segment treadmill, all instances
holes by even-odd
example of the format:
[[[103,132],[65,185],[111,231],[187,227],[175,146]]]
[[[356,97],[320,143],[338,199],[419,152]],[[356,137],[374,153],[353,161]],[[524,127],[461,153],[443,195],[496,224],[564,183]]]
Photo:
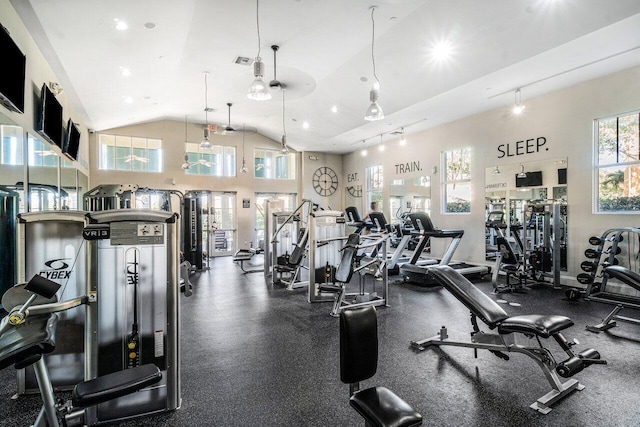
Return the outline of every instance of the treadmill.
[[[419,236],[419,241],[409,262],[400,266],[400,273],[406,282],[412,283],[424,286],[439,286],[436,281],[432,278],[429,271],[431,267],[438,265],[448,265],[464,276],[470,279],[479,279],[490,272],[490,268],[486,266],[482,266],[465,263],[452,263],[451,260],[459,244],[464,233],[464,230],[441,230],[434,227],[427,213],[421,212],[408,214],[414,227],[414,234]],[[417,264],[422,252],[431,238],[450,238],[451,242],[448,247],[443,257],[439,260],[431,258],[429,263],[425,265],[419,265]]]

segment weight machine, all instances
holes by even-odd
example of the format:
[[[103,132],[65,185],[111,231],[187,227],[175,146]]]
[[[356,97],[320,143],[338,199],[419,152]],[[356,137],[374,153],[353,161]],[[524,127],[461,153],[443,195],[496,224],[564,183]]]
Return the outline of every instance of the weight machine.
[[[302,203],[292,212],[274,212],[271,219],[272,223],[271,229],[275,229],[270,241],[271,246],[272,284],[284,284],[289,291],[309,284],[308,280],[301,280],[301,270],[309,270],[305,262],[308,252],[309,230],[309,216],[313,209],[313,202],[309,199],[303,199]]]

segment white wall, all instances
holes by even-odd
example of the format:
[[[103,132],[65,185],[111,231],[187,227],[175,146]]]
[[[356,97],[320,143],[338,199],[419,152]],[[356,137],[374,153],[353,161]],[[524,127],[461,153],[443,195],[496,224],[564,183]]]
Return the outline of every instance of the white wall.
[[[24,114],[15,113],[0,105],[0,112],[16,124],[20,126],[27,132],[34,134],[38,121],[37,116],[39,108],[40,94],[43,83],[59,82],[31,36],[27,31],[18,15],[8,1],[0,0],[0,22],[10,33],[11,37],[26,57],[26,73],[25,106]],[[76,165],[83,173],[88,174],[88,130],[80,116],[73,107],[67,93],[63,92],[56,97],[63,108],[63,121],[65,125],[69,118],[79,125],[81,136],[79,152],[79,161]],[[60,154],[60,150],[54,146],[55,151]]]
[[[638,215],[618,214],[595,214],[592,207],[594,150],[593,145],[593,119],[600,118],[640,109],[640,98],[638,90],[640,79],[640,66],[630,69],[567,88],[535,99],[524,99],[526,110],[522,116],[512,116],[508,107],[476,115],[414,134],[408,128],[408,144],[404,147],[398,146],[398,141],[388,144],[385,153],[370,148],[368,157],[363,157],[357,152],[344,156],[343,169],[345,183],[348,174],[358,173],[363,185],[366,167],[377,164],[384,164],[385,182],[395,177],[407,178],[426,173],[432,176],[432,216],[434,224],[440,228],[462,228],[466,232],[455,256],[461,261],[484,262],[485,180],[485,168],[547,159],[568,158],[567,168],[569,227],[568,270],[564,282],[574,284],[573,280],[580,271],[579,265],[585,259],[583,253],[588,246],[588,236],[601,233],[608,228],[620,226],[638,226]],[[440,152],[461,147],[471,147],[472,200],[471,214],[441,214],[441,197]],[[515,142],[545,136],[546,142],[541,151],[499,158],[498,145],[511,144],[512,155]],[[395,164],[419,161],[422,171],[418,173],[397,174]],[[432,173],[433,166],[437,167],[437,173]],[[389,193],[385,188],[385,200]]]
[[[210,177],[185,174],[181,166],[184,160],[185,123],[176,121],[165,120],[101,131],[100,133],[162,139],[164,155],[164,170],[161,174],[114,171],[105,171],[98,168],[97,133],[92,136],[91,141],[90,163],[92,175],[91,186],[95,187],[103,184],[132,184],[157,189],[171,189],[180,191],[195,190],[228,191],[237,192],[237,248],[248,248],[254,237],[255,219],[255,192],[296,193],[300,202],[302,198],[309,198],[325,208],[342,209],[342,188],[330,197],[321,197],[313,190],[312,179],[313,174],[319,166],[328,166],[334,169],[340,179],[342,175],[340,156],[323,153],[297,153],[297,171],[299,179],[290,180],[262,179],[254,179],[253,156],[253,148],[279,149],[278,143],[259,134],[245,135],[245,159],[250,172],[244,174],[239,172],[242,162],[242,135],[238,133],[230,136],[213,135],[212,141],[214,145],[236,146],[236,159],[237,177]],[[189,124],[187,130],[189,141],[196,142],[202,137],[202,124]],[[242,201],[247,197],[250,201],[250,209],[242,208]],[[309,160],[309,155],[317,156],[318,160]]]

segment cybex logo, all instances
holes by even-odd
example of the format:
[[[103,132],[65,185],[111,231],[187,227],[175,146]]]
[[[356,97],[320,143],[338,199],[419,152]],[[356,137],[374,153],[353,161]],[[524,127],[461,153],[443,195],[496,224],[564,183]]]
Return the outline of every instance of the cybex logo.
[[[64,261],[70,260],[67,257],[62,259],[54,259],[45,261],[45,266],[51,269],[49,270],[42,270],[39,274],[44,277],[50,280],[62,279],[63,280],[69,279],[71,272],[69,268],[69,264]]]

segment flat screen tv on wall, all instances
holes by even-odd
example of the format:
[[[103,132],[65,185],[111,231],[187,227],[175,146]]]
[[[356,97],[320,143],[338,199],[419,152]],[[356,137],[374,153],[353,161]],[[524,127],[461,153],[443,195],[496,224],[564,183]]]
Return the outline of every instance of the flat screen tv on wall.
[[[63,143],[63,110],[61,105],[57,100],[52,92],[45,83],[42,87],[41,93],[40,114],[39,123],[37,129],[38,133],[50,143],[57,145],[61,150]]]
[[[0,77],[0,101],[4,106],[13,111],[20,113],[24,113],[25,89],[25,80],[26,60],[25,56],[14,42],[5,28],[0,24],[0,50],[2,77]]]
[[[72,119],[68,119],[67,126],[66,135],[62,149],[63,153],[73,160],[77,160],[77,158],[80,140],[80,132],[77,126],[73,123]]]
[[[542,175],[542,171],[536,171],[534,172],[527,172],[525,177],[520,178],[516,174],[516,187],[520,188],[523,187],[531,187],[540,186],[543,184]]]

